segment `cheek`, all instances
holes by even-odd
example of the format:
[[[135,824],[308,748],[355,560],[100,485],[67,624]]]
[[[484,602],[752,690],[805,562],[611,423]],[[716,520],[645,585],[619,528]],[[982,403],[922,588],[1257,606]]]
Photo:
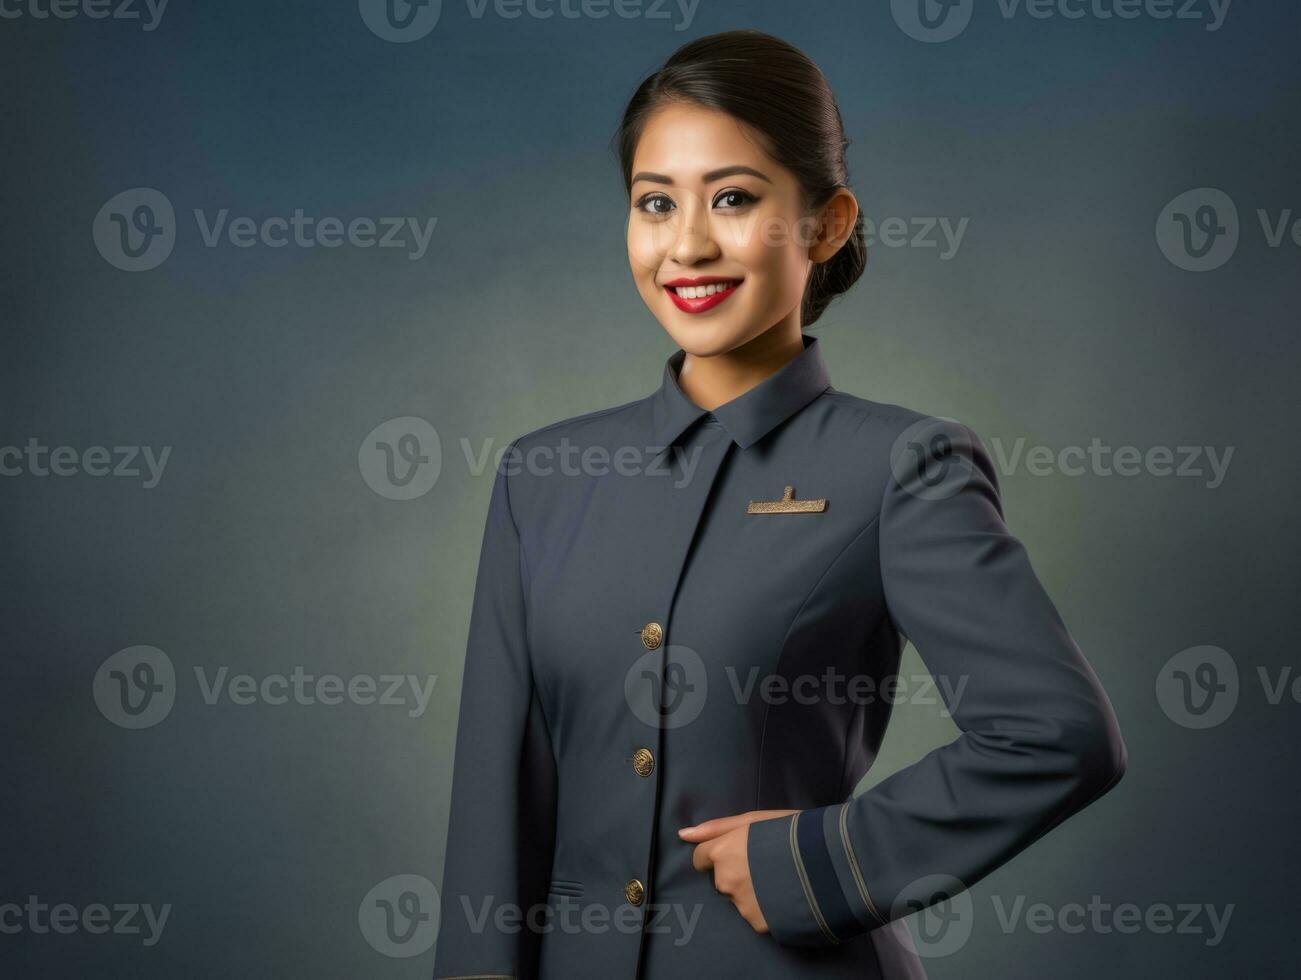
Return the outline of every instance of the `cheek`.
[[[627,233],[627,248],[629,261],[632,272],[639,285],[649,282],[653,284],[654,278],[662,263],[665,251],[661,246],[661,236],[655,227],[637,223],[634,218],[629,225]]]
[[[752,293],[762,295],[765,302],[786,304],[802,294],[808,259],[807,252],[782,220],[770,218],[765,222],[756,223],[754,230],[730,250],[730,258],[747,269],[757,287]]]

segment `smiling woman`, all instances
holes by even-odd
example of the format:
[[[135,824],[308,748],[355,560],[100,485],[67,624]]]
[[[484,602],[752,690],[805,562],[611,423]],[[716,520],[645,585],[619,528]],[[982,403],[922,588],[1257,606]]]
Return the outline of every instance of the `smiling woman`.
[[[838,110],[820,72],[797,52],[730,35],[698,42],[682,50],[632,97],[616,140],[631,204],[627,233],[629,259],[640,295],[678,345],[690,355],[703,358],[731,351],[766,335],[782,340],[788,358],[802,329],[815,322],[830,301],[860,278],[866,259],[862,220],[849,184],[844,152],[847,145]],[[756,78],[756,60],[764,61],[771,80],[764,84]],[[738,56],[748,42],[750,60]],[[706,319],[696,314],[717,311]]]
[[[847,178],[841,117],[823,74],[797,48],[766,34],[740,30],[688,43],[635,91],[616,139],[629,197],[627,244],[632,275],[647,307],[677,345],[650,396],[536,429],[512,441],[495,477],[480,559],[463,680],[435,977],[666,980],[689,978],[924,978],[902,917],[960,893],[1112,787],[1126,770],[1127,753],[1108,699],[1004,521],[994,465],[968,427],[834,389],[820,343],[802,331],[860,277],[866,261],[861,217]],[[916,645],[962,735],[858,796],[854,791],[878,754],[892,702],[843,692],[883,690],[896,678],[905,637]],[[536,466],[561,444],[585,460],[578,470]],[[650,466],[592,466],[649,445]]]

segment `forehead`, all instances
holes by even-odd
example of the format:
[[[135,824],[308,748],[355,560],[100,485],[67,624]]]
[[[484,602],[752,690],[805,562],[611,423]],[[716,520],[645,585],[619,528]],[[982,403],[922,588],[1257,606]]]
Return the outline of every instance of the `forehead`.
[[[692,104],[674,102],[657,108],[646,120],[634,153],[633,171],[648,170],[667,175],[679,182],[697,181],[704,172],[724,166],[741,164],[760,169],[776,180],[778,166],[765,150],[762,135],[751,127],[726,113]]]

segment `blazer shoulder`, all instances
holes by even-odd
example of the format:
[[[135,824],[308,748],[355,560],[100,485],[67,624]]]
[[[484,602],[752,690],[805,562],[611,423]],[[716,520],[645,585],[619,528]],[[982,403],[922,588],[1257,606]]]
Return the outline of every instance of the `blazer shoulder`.
[[[869,440],[883,438],[894,439],[912,427],[941,422],[958,425],[970,429],[964,423],[898,404],[873,400],[836,389],[832,387],[821,396],[832,412],[843,415],[856,423],[856,430]]]
[[[590,447],[611,447],[627,444],[634,439],[649,412],[649,402],[653,394],[627,402],[555,421],[528,431],[511,439],[499,465],[507,478],[513,516],[521,528],[542,521],[547,514],[566,507],[582,493],[583,481],[576,479],[555,479],[555,475],[570,476],[576,457]]]
[[[602,438],[612,432],[618,432],[637,415],[640,409],[652,396],[648,395],[630,401],[552,422],[519,435],[510,441],[523,452],[541,445],[552,447],[563,439],[583,443]]]
[[[929,413],[903,405],[873,400],[830,388],[821,398],[832,424],[822,426],[830,438],[849,448],[862,463],[864,478],[879,489],[878,499],[884,504],[886,489],[917,469],[919,452],[927,455],[952,453],[967,460],[963,467],[977,466],[996,489],[997,481],[986,447],[976,431],[961,420]],[[937,456],[932,465],[941,465]]]

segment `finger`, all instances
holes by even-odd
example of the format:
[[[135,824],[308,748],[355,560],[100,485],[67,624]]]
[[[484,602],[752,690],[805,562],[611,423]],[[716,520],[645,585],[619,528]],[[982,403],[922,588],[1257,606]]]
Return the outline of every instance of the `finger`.
[[[736,872],[735,867],[725,859],[724,855],[715,855],[715,860],[713,872],[714,886],[716,892],[731,897],[734,901],[743,894],[744,878]]]
[[[682,828],[678,832],[681,838],[688,841],[699,842],[710,840],[748,823],[746,819],[747,814],[738,814],[708,820],[695,826]]]
[[[769,933],[769,927],[756,901],[751,896],[747,895],[733,898],[734,905],[742,917],[752,928],[756,933],[765,934]]]
[[[772,809],[768,810],[755,810],[709,820],[695,826],[680,829],[679,834],[683,839],[697,842],[713,838],[741,827],[757,822],[794,814],[800,811],[792,809]]]
[[[696,846],[693,850],[693,866],[696,871],[703,872],[711,870],[714,866],[713,853],[714,846],[712,842],[707,842]]]

